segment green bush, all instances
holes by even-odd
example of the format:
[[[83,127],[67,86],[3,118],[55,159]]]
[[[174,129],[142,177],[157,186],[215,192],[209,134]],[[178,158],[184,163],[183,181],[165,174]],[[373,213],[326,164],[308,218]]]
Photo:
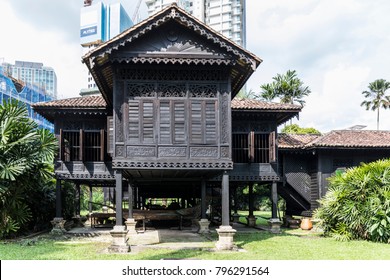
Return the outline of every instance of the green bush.
[[[339,240],[363,239],[372,241],[389,243],[390,239],[390,160],[381,160],[370,163],[361,165],[361,166],[349,169],[345,173],[332,176],[329,180],[329,188],[327,193],[320,201],[320,208],[314,213],[314,217],[320,219],[320,225],[324,230],[325,234],[332,236]]]

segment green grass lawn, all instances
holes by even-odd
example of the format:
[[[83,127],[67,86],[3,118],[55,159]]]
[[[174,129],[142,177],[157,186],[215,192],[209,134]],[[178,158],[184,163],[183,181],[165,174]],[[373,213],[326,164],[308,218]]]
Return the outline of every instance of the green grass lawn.
[[[325,238],[316,233],[306,232],[299,229],[295,230],[285,230],[280,234],[273,234],[261,231],[253,233],[240,233],[235,236],[235,242],[244,252],[217,252],[205,249],[191,250],[150,249],[138,251],[134,250],[127,254],[107,254],[108,242],[92,242],[93,239],[86,238],[52,239],[47,236],[43,238],[35,238],[33,242],[28,241],[0,243],[0,259],[5,260],[103,260],[138,260],[183,259],[189,258],[211,260],[317,260],[390,260],[390,245],[361,241],[340,242],[329,238]],[[211,234],[210,247],[212,247],[217,238],[217,234]]]

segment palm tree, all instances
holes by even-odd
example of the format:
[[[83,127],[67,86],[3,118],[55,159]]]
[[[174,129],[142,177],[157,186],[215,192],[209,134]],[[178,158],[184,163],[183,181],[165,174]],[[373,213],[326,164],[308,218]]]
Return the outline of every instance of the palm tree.
[[[390,107],[390,95],[386,95],[386,91],[390,88],[390,82],[388,82],[384,79],[378,79],[370,83],[368,87],[369,91],[363,91],[362,93],[367,100],[363,101],[360,106],[365,106],[366,110],[370,110],[377,111],[377,130],[379,130],[380,108],[387,109]]]
[[[260,87],[262,90],[261,94],[261,98],[268,101],[271,101],[276,98],[280,98],[280,103],[285,103],[294,104],[294,101],[298,103],[302,106],[304,106],[305,102],[303,98],[308,95],[312,92],[308,86],[304,86],[304,83],[298,78],[295,70],[289,70],[284,74],[277,74],[273,79],[273,83],[265,84]]]
[[[28,205],[31,202],[30,195],[38,190],[37,189],[46,187],[52,175],[54,157],[57,150],[57,141],[54,135],[46,130],[38,129],[36,123],[28,118],[26,107],[22,107],[14,101],[0,105],[0,238],[18,230],[31,218],[32,214]],[[44,204],[44,199],[40,196],[39,204]]]

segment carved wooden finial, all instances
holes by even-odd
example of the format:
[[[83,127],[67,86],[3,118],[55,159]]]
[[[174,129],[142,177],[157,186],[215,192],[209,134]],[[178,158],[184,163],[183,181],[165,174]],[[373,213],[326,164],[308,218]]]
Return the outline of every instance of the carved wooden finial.
[[[171,10],[171,16],[172,18],[176,17],[176,10],[177,9],[173,8]]]

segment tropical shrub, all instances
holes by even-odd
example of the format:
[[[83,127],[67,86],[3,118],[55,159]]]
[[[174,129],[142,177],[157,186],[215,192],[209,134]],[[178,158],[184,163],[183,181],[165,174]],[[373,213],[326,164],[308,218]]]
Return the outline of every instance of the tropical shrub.
[[[390,243],[390,160],[379,160],[346,170],[346,172],[336,174],[329,179],[329,188],[326,194],[320,201],[320,208],[315,212],[314,217],[320,219],[320,225],[324,230],[325,234],[332,236],[339,240],[363,239],[372,241]]]
[[[47,215],[47,209],[45,204],[52,200],[53,182],[52,180],[54,155],[57,150],[57,141],[53,134],[46,130],[38,129],[37,124],[28,117],[26,106],[21,105],[15,101],[0,104],[0,238],[5,237],[22,229],[26,226],[31,219],[37,217],[40,219]]]

